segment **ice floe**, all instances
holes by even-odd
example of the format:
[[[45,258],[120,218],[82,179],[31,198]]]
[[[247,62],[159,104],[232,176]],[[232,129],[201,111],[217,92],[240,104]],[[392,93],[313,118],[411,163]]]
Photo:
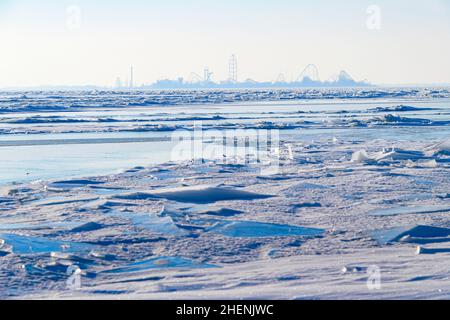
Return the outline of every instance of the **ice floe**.
[[[446,228],[430,226],[419,225],[417,226],[405,226],[372,231],[371,236],[380,244],[385,244],[397,242],[401,241],[406,242],[411,242],[420,243],[421,241],[434,242],[440,242],[444,237],[448,241],[450,241],[450,229]]]
[[[370,155],[365,150],[361,150],[354,152],[352,156],[351,161],[357,163],[375,163],[392,162],[407,161],[406,164],[410,166],[414,161],[421,166],[426,167],[431,165],[435,159],[429,159],[423,151],[413,150],[404,150],[397,148],[384,148],[382,151],[374,153]]]
[[[103,273],[127,273],[140,272],[153,269],[186,269],[209,268],[213,268],[217,266],[209,264],[201,263],[179,257],[158,257],[134,263],[121,267],[105,271]]]
[[[369,213],[370,216],[390,216],[410,214],[427,214],[445,212],[450,212],[450,205],[421,205],[418,206],[403,206],[384,209],[377,209],[370,212]]]
[[[322,229],[301,227],[300,226],[282,225],[276,224],[245,221],[221,221],[206,231],[224,235],[230,237],[280,237],[293,236],[312,237],[321,235],[326,231]]]
[[[79,180],[71,180],[57,181],[49,183],[47,186],[50,189],[60,189],[65,190],[75,188],[79,188],[94,185],[100,185],[104,183],[100,181],[90,180],[81,179]]]
[[[24,236],[15,234],[0,234],[0,239],[4,240],[5,244],[12,246],[12,252],[18,254],[29,254],[48,253],[61,251],[68,252],[80,252],[92,250],[95,246],[88,244],[66,241],[53,240],[41,237]]]
[[[159,234],[179,236],[186,235],[186,232],[180,228],[176,226],[173,220],[170,216],[163,216],[153,213],[138,213],[130,211],[121,211],[113,210],[106,213],[106,215],[128,220],[137,228],[141,228],[154,233]]]

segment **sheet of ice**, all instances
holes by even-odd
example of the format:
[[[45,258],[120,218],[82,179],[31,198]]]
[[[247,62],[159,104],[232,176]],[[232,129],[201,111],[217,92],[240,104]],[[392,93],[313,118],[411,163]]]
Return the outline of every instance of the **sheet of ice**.
[[[148,213],[138,213],[126,211],[127,212],[114,210],[110,211],[104,214],[108,215],[131,221],[134,226],[138,228],[142,228],[157,234],[171,235],[176,236],[182,236],[188,234],[183,230],[176,226],[173,220],[170,216],[160,216],[156,214]]]
[[[12,251],[17,254],[36,254],[40,253],[63,252],[84,252],[92,250],[96,247],[95,246],[88,244],[66,241],[53,240],[39,237],[25,236],[20,235],[16,234],[0,234],[0,238],[8,245],[12,247]]]
[[[174,217],[184,217],[191,216],[197,219],[204,215],[216,216],[227,217],[235,216],[244,213],[244,211],[217,206],[213,204],[188,204],[173,202],[166,202],[163,208],[159,214],[162,216],[168,215]]]
[[[100,200],[87,205],[83,208],[90,209],[95,209],[106,210],[108,211],[113,209],[117,207],[125,207],[125,208],[138,206],[139,205],[134,203],[128,202],[123,202],[106,200]]]
[[[115,274],[120,273],[125,273],[142,272],[147,270],[156,269],[188,269],[209,268],[213,268],[217,266],[209,264],[201,263],[190,260],[180,257],[158,257],[151,259],[130,264],[123,267],[116,268],[111,270],[104,271],[104,273],[111,273]]]
[[[371,232],[371,236],[381,245],[401,241],[405,241],[409,238],[424,238],[433,239],[439,238],[446,237],[450,236],[450,229],[446,228],[437,227],[429,226],[420,226],[405,226],[378,230]],[[449,237],[446,241],[450,241]],[[411,239],[408,241],[411,242]]]
[[[244,212],[242,211],[233,209],[225,208],[212,207],[202,210],[194,212],[197,214],[206,215],[216,216],[229,217],[241,214]]]
[[[63,189],[69,189],[85,187],[93,185],[100,185],[104,183],[101,181],[83,179],[79,179],[77,180],[68,180],[58,181],[52,182],[48,184],[48,188]]]
[[[83,203],[95,201],[99,199],[99,197],[91,197],[87,196],[83,197],[75,197],[57,196],[53,196],[55,197],[50,197],[42,199],[31,201],[34,205],[41,206],[58,206],[71,204],[78,203]]]
[[[414,163],[415,160],[417,164],[421,163],[425,166],[429,166],[434,159],[430,159],[425,155],[423,151],[413,150],[404,150],[397,148],[392,148],[388,149],[386,148],[381,151],[370,155],[364,150],[359,150],[353,153],[351,161],[353,162],[368,163],[377,163],[401,161],[408,161],[408,164]]]
[[[0,203],[2,204],[6,204],[10,203],[14,201],[15,200],[11,198],[1,197],[0,198]]]
[[[104,228],[105,226],[101,224],[94,222],[87,222],[87,223],[77,226],[71,229],[70,232],[76,233],[94,231],[99,230]]]
[[[409,206],[396,207],[384,209],[377,209],[370,212],[369,213],[370,216],[393,216],[397,215],[416,214],[428,214],[435,213],[446,212],[450,211],[450,206],[446,205],[429,205],[427,206]]]
[[[396,105],[398,106],[382,107],[372,108],[367,111],[378,112],[403,112],[422,111],[429,111],[436,110],[436,108],[428,108],[418,107],[403,105]]]
[[[310,237],[319,236],[326,231],[322,229],[301,227],[299,226],[282,225],[247,221],[223,221],[208,229],[207,231],[224,235],[230,237],[278,237],[295,236]]]
[[[81,224],[78,222],[65,221],[63,222],[44,222],[40,223],[32,222],[24,222],[0,223],[0,230],[6,230],[10,231],[15,230],[29,230],[62,229],[66,229],[75,228]]]
[[[290,187],[287,189],[285,189],[285,191],[290,192],[301,192],[307,190],[324,190],[332,188],[328,186],[311,183],[303,182]]]
[[[119,194],[128,192],[129,190],[123,188],[117,187],[105,187],[89,186],[92,191],[94,194],[103,196],[108,195]]]

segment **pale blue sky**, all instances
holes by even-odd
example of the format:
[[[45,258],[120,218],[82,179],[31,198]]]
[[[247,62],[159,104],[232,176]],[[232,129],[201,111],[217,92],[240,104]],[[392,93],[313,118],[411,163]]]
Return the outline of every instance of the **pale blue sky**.
[[[0,0],[0,38],[2,42],[0,53],[0,86],[28,86],[47,84],[69,85],[74,84],[112,85],[118,75],[126,79],[129,65],[134,64],[136,71],[136,83],[149,83],[161,78],[188,77],[192,71],[201,74],[205,65],[214,72],[213,80],[227,79],[228,59],[233,52],[238,56],[239,79],[274,80],[282,72],[288,80],[296,78],[306,64],[315,63],[319,68],[321,78],[325,80],[344,68],[357,79],[366,78],[375,83],[450,83],[450,0],[384,0],[380,1],[350,0],[345,1],[325,0],[308,1],[296,0],[240,0],[130,0],[126,1],[48,0]],[[381,29],[369,30],[365,24],[369,16],[366,12],[369,5],[377,5],[381,10]],[[81,9],[80,28],[67,28],[67,21],[72,21],[66,9],[74,4]]]

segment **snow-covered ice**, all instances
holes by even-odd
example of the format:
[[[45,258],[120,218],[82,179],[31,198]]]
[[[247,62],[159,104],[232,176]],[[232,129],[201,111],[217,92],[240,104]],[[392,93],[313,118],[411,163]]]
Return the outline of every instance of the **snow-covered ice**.
[[[448,261],[450,252],[450,152],[450,98],[448,89],[374,89],[251,90],[229,91],[2,93],[0,99],[0,298],[177,299],[290,299],[405,298],[428,299],[450,297]],[[275,171],[266,171],[270,161],[246,161],[251,149],[244,147],[245,155],[231,154],[226,150],[209,158],[188,160],[172,159],[173,142],[170,135],[178,128],[191,135],[199,122],[205,131],[223,132],[277,130],[280,152]],[[380,273],[380,289],[373,289],[366,283],[375,267]],[[66,286],[70,276],[79,276],[81,286],[75,290]],[[210,133],[204,143],[212,151],[215,144]],[[76,265],[80,273],[70,273]],[[238,135],[233,143],[244,139]]]

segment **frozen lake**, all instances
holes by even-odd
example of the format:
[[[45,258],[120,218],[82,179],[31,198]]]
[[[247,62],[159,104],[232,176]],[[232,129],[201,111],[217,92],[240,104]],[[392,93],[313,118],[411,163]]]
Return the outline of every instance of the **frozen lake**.
[[[45,103],[45,97],[27,97],[28,109],[17,112],[10,108],[5,112],[10,95],[5,95],[0,103],[3,108],[0,118],[0,184],[106,174],[135,166],[158,164],[169,161],[174,144],[171,140],[172,132],[177,129],[189,129],[200,123],[206,130],[265,129],[279,129],[281,139],[293,139],[297,141],[309,141],[326,137],[347,139],[353,137],[359,140],[365,140],[394,137],[398,140],[446,139],[450,132],[450,98],[429,99],[413,97],[361,99],[302,99],[211,104],[147,106],[133,106],[116,108],[112,101],[106,106],[94,105],[78,108],[35,112],[29,105]],[[402,117],[398,119],[383,119],[387,114]],[[414,108],[398,108],[397,106],[410,106]],[[114,94],[107,99],[114,100]],[[404,119],[414,119],[410,123]],[[47,101],[53,101],[50,95]],[[62,94],[60,100],[65,101]]]
[[[48,290],[58,296],[82,297],[149,298],[200,297],[205,294],[225,298],[233,294],[247,298],[262,297],[295,298],[304,293],[311,297],[342,297],[342,287],[349,297],[363,297],[368,291],[364,280],[372,265],[379,266],[383,273],[383,290],[370,297],[429,297],[429,288],[442,288],[442,279],[448,276],[447,245],[450,240],[448,227],[450,146],[450,100],[447,90],[409,89],[372,89],[366,90],[337,90],[139,93],[15,93],[0,95],[0,260],[0,296],[48,295]],[[203,161],[177,158],[179,147],[186,146],[209,151]],[[68,274],[80,268],[81,291],[67,291]],[[439,295],[448,298],[447,284]],[[324,287],[334,288],[324,295]]]

